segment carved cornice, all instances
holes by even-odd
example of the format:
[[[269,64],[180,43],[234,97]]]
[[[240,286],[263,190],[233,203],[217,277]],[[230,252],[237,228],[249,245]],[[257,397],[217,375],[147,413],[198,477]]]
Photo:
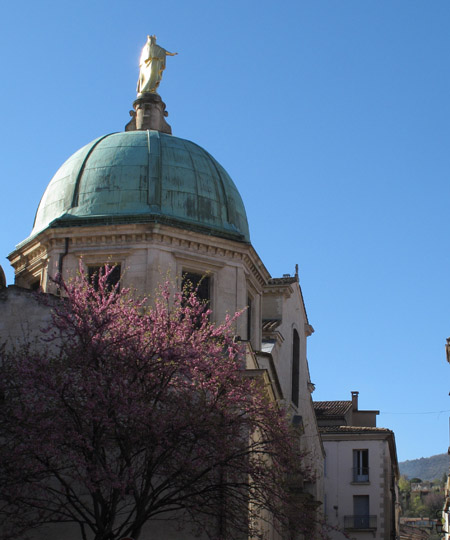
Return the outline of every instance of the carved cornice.
[[[266,285],[263,290],[264,295],[273,295],[284,296],[285,298],[289,298],[293,293],[294,292],[292,286],[288,285]]]
[[[26,271],[31,274],[35,274],[36,270],[41,270],[46,264],[49,257],[47,247],[39,242],[34,249],[28,250],[21,252],[15,252],[9,255],[8,258],[15,271],[16,276]]]
[[[30,264],[30,260],[38,260],[52,251],[64,252],[65,238],[70,237],[70,253],[86,256],[101,248],[102,253],[107,252],[113,257],[153,244],[176,253],[177,258],[195,253],[199,258],[204,257],[209,259],[211,264],[214,258],[217,264],[222,264],[216,259],[221,259],[224,264],[232,262],[244,266],[246,272],[251,275],[253,283],[263,288],[271,277],[261,260],[252,246],[235,241],[206,235],[193,231],[184,230],[160,224],[118,224],[105,227],[105,226],[54,228],[47,229],[27,242],[22,244],[14,251],[8,257],[16,272]]]

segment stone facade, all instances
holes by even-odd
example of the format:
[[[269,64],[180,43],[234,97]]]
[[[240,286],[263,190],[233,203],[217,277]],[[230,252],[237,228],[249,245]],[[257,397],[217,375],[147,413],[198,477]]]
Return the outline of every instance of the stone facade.
[[[358,392],[352,392],[352,401],[332,402],[318,402],[314,404],[326,455],[324,485],[325,492],[324,507],[327,522],[338,530],[331,533],[332,540],[341,540],[343,531],[353,540],[361,540],[368,537],[384,540],[397,540],[399,532],[399,514],[400,508],[397,484],[399,477],[399,473],[394,434],[390,430],[376,427],[376,416],[379,411],[359,411],[358,406]],[[363,419],[367,425],[363,426]]]
[[[12,343],[25,338],[37,338],[41,325],[50,321],[50,308],[38,303],[32,289],[38,283],[42,290],[57,301],[57,287],[51,278],[60,272],[67,280],[76,273],[81,262],[86,268],[100,266],[106,263],[121,265],[122,284],[135,290],[137,294],[150,294],[168,277],[179,284],[185,271],[209,276],[213,320],[222,321],[226,315],[245,310],[236,323],[236,334],[247,343],[247,368],[259,373],[266,378],[272,397],[288,408],[292,417],[300,424],[302,435],[300,439],[308,467],[314,471],[315,480],[303,482],[301,488],[311,499],[313,507],[320,506],[323,500],[323,449],[318,431],[311,398],[313,387],[310,378],[306,354],[308,337],[313,331],[309,324],[297,275],[289,278],[272,279],[252,245],[159,224],[120,224],[111,226],[60,228],[48,228],[15,250],[9,258],[16,271],[16,284],[0,291],[0,302],[4,302],[0,318],[0,337]],[[173,532],[163,528],[165,538],[180,538],[175,526]],[[294,358],[294,332],[299,336],[298,357]],[[46,527],[45,532],[36,533],[36,539],[54,537]],[[267,537],[276,540],[277,536],[265,523]],[[65,529],[66,538],[71,538],[69,530]],[[293,389],[299,394],[296,398],[293,394]]]
[[[299,439],[311,477],[296,480],[296,488],[320,518],[324,496],[323,479],[324,451],[318,430],[311,397],[314,387],[310,379],[307,358],[307,339],[313,331],[307,317],[298,275],[272,278],[249,241],[245,213],[233,184],[221,167],[203,150],[196,151],[196,166],[188,175],[189,160],[176,145],[168,143],[157,157],[160,176],[153,176],[155,167],[136,166],[145,180],[136,180],[136,197],[146,197],[155,181],[168,193],[168,176],[176,215],[160,215],[162,206],[147,220],[144,215],[122,214],[120,204],[113,208],[114,215],[81,215],[77,200],[87,168],[86,164],[100,143],[96,142],[63,166],[57,174],[57,189],[49,198],[32,235],[16,247],[9,257],[15,272],[15,285],[7,287],[0,279],[0,341],[6,341],[10,347],[27,340],[39,340],[40,328],[50,323],[52,303],[60,301],[58,288],[52,279],[60,272],[65,279],[70,279],[82,264],[87,270],[109,264],[120,265],[121,283],[135,291],[137,295],[152,295],[160,283],[169,278],[180,287],[184,273],[207,276],[213,321],[222,321],[226,315],[243,311],[236,323],[236,336],[246,344],[248,369],[255,375],[264,377],[270,397],[288,409],[292,421],[298,429]],[[121,200],[120,181],[130,180],[122,170],[134,170],[129,163],[99,179],[90,201],[104,209],[115,200]],[[208,190],[215,193],[211,199],[220,213],[217,217],[207,215],[203,224],[201,212],[191,224],[187,218],[189,207],[175,206],[182,201],[207,201]],[[151,525],[151,537],[170,539],[190,538],[180,533],[176,519],[169,523]],[[36,539],[79,538],[78,530],[56,526],[34,532]],[[195,177],[203,192],[192,193],[186,187],[178,200],[173,186],[187,178]],[[268,520],[260,526],[268,540],[280,539]],[[39,289],[51,300],[45,305],[39,304],[33,291]],[[94,158],[90,171],[98,176],[104,167],[97,167]],[[146,129],[138,114],[138,126],[130,125],[127,129]],[[164,159],[171,160],[164,175]],[[70,163],[75,163],[79,169],[70,170]],[[102,160],[107,155],[108,147],[103,151]],[[52,217],[53,206],[59,213]],[[149,212],[156,210],[150,204]],[[185,148],[193,148],[190,142]]]
[[[56,298],[48,297],[49,305],[44,305],[38,301],[36,293],[28,289],[12,285],[11,286],[0,289],[0,343],[5,341],[9,349],[15,346],[20,346],[21,344],[39,341],[42,336],[40,329],[51,324],[51,305],[58,301]]]

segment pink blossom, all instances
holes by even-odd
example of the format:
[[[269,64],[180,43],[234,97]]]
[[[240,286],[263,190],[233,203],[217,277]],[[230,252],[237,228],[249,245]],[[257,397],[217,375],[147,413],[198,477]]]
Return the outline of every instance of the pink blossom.
[[[185,527],[200,527],[212,538],[234,539],[244,531],[257,537],[260,531],[254,524],[267,515],[275,516],[274,523],[280,530],[307,528],[308,510],[290,488],[287,475],[304,475],[302,459],[283,410],[269,400],[262,381],[243,376],[244,359],[239,343],[235,342],[232,330],[237,315],[217,325],[210,322],[209,312],[192,291],[174,293],[171,283],[164,283],[151,307],[146,299],[136,300],[127,289],[108,289],[107,278],[112,269],[108,267],[95,288],[81,269],[77,278],[70,282],[58,281],[65,298],[55,310],[51,326],[44,329],[41,347],[27,346],[10,354],[2,353],[0,391],[4,398],[0,411],[0,515],[4,522],[3,538],[23,538],[26,531],[45,523],[77,523],[83,540],[93,535],[96,540],[113,540],[128,536],[138,539],[144,525],[154,520],[182,516]]]

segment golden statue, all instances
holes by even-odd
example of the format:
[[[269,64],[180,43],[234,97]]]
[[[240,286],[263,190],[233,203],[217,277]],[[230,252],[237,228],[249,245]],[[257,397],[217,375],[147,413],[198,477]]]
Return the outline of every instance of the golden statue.
[[[149,93],[157,93],[156,91],[160,83],[162,77],[162,73],[166,65],[166,56],[174,56],[179,53],[171,53],[156,44],[156,36],[147,36],[147,41],[142,51],[139,64],[140,70],[137,88],[138,94]]]

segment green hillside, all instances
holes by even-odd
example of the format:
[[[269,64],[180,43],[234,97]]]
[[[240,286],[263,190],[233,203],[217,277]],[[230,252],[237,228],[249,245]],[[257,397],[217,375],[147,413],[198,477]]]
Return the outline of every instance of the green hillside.
[[[410,479],[416,477],[426,481],[431,481],[437,479],[442,479],[443,475],[449,472],[449,454],[440,454],[431,457],[405,461],[399,463],[400,474],[406,476]]]

